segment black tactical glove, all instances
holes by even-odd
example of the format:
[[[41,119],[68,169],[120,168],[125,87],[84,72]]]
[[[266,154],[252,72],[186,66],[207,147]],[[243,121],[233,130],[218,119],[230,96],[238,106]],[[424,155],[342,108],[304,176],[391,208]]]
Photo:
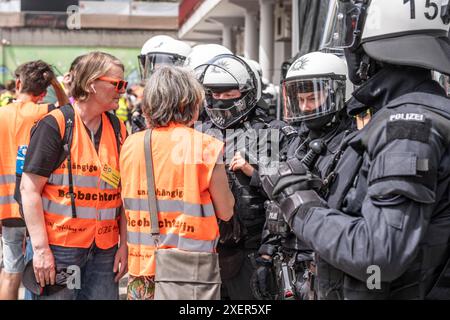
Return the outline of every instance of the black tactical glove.
[[[281,201],[280,206],[284,218],[288,225],[292,228],[293,221],[295,216],[297,216],[303,220],[308,212],[312,207],[327,207],[326,202],[313,190],[304,190],[300,191],[297,191],[293,194],[287,198]]]
[[[266,228],[271,235],[278,235],[283,237],[287,237],[290,232],[290,228],[285,221],[279,204],[273,201],[265,201],[266,215]]]
[[[220,238],[219,239],[220,244],[227,247],[235,247],[244,239],[245,235],[245,231],[243,230],[243,226],[239,218],[239,214],[234,214],[232,218],[228,221],[218,220]]]
[[[257,300],[273,300],[275,296],[271,292],[273,287],[274,277],[272,267],[272,261],[261,257],[256,258],[257,267],[252,276],[250,280],[250,284],[253,294]]]
[[[318,190],[322,187],[322,182],[320,178],[312,174],[302,163],[299,159],[294,158],[280,164],[277,173],[270,175],[266,175],[261,178],[262,186],[270,200],[278,201],[288,197],[299,190],[306,190],[313,189]]]

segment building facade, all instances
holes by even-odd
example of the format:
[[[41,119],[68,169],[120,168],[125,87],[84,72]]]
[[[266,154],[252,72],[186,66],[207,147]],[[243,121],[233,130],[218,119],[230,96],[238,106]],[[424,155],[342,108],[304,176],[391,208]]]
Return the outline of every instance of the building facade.
[[[258,61],[263,69],[263,76],[275,85],[279,83],[282,63],[297,54],[301,54],[320,49],[319,48],[329,8],[336,0],[181,0],[179,14],[179,28],[178,35],[180,39],[188,41],[218,43],[224,45],[237,54]]]
[[[79,55],[94,50],[100,50],[113,54],[124,62],[126,69],[126,75],[132,83],[139,79],[138,71],[137,56],[143,43],[152,36],[158,34],[166,34],[177,38],[178,20],[178,1],[147,1],[113,0],[97,1],[69,0],[47,1],[23,0],[0,0],[0,83],[12,77],[12,72],[21,63],[38,58],[53,64],[59,73],[64,73],[68,68],[72,60]]]

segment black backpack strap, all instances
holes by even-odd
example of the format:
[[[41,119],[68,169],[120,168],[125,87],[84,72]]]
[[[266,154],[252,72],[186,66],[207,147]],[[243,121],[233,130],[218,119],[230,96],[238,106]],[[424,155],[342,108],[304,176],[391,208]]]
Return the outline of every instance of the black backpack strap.
[[[49,113],[57,108],[54,104],[48,104],[48,113]]]
[[[73,137],[73,130],[75,118],[75,114],[72,105],[68,104],[60,107],[60,111],[63,113],[65,121],[65,129],[62,142],[63,150],[62,157],[59,162],[55,169],[59,167],[63,161],[67,158],[68,166],[69,193],[71,201],[72,215],[72,219],[77,217],[76,213],[75,198],[73,183],[73,175],[72,168],[71,151],[70,153]]]
[[[122,136],[120,122],[119,118],[115,115],[109,112],[106,112],[106,114],[111,123],[112,127],[113,127],[114,133],[116,137],[116,142],[118,153],[119,154],[120,154],[121,144],[123,138]]]
[[[75,198],[73,183],[72,161],[70,152],[73,138],[73,130],[75,118],[75,114],[72,105],[68,104],[60,107],[60,111],[63,113],[65,121],[65,129],[62,142],[63,148],[63,153],[61,158],[55,169],[59,167],[63,161],[67,158],[68,166],[69,193],[71,201],[72,215],[72,219],[77,217],[76,211]],[[116,116],[112,114],[107,112],[107,115],[112,125],[116,138],[117,149],[119,153],[122,139],[120,120]]]

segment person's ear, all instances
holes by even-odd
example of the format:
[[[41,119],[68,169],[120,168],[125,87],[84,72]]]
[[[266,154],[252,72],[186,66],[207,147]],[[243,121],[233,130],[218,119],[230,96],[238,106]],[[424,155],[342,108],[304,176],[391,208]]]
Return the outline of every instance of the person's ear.
[[[18,77],[15,81],[15,88],[16,92],[20,92],[21,86],[21,82],[19,78]]]
[[[93,84],[91,84],[90,87],[92,90],[90,93],[95,93],[96,94],[97,93],[95,88]]]

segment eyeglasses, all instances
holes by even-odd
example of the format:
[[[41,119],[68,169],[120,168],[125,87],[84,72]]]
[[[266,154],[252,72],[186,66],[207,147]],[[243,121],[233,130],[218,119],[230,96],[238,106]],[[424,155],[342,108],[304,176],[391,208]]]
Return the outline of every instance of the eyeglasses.
[[[128,83],[127,81],[120,79],[103,76],[101,78],[100,76],[97,80],[105,81],[110,83],[114,85],[115,87],[115,91],[118,92],[122,91],[127,89]]]
[[[364,110],[353,117],[361,119],[363,119],[367,117],[371,117],[372,115],[372,110],[373,109],[369,108],[365,110]]]

